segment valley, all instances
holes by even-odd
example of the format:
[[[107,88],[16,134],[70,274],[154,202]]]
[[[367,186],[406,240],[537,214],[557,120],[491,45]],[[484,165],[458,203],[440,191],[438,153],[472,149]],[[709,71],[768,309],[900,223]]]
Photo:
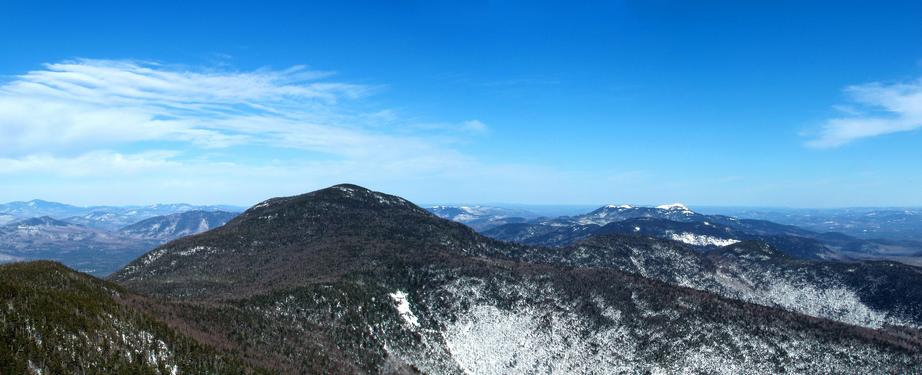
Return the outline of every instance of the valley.
[[[19,203],[0,205],[0,211],[20,216],[37,215],[47,215],[22,219],[13,219],[10,223],[0,226],[0,262],[36,259],[57,261],[79,271],[102,277],[109,275],[140,255],[161,244],[180,237],[205,231],[222,225],[237,214],[221,211],[185,210],[193,207],[185,205],[175,205],[171,208],[161,205],[142,214],[131,208],[118,209],[126,212],[124,216],[114,213],[91,217],[105,220],[86,223],[87,216],[70,216],[77,207],[34,200],[23,209]],[[109,229],[114,222],[124,222],[133,218],[144,218],[138,222],[116,229]],[[160,216],[148,216],[156,213],[171,212],[177,209],[181,211]],[[67,217],[63,219],[53,218],[47,214]]]

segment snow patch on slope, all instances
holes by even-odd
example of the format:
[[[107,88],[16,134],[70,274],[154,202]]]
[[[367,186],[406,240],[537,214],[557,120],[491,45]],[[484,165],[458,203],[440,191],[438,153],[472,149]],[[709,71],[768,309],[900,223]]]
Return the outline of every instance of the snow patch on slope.
[[[407,293],[398,290],[394,293],[390,293],[389,295],[391,298],[397,305],[396,307],[399,314],[404,320],[408,325],[415,327],[419,327],[418,317],[411,311],[409,303],[407,297],[408,297]]]
[[[251,210],[259,209],[260,208],[267,207],[271,204],[271,200],[266,200],[252,207]]]
[[[741,241],[734,239],[725,239],[717,237],[705,235],[701,235],[687,232],[682,233],[672,233],[669,238],[672,240],[681,242],[697,246],[719,246],[719,247],[731,245]]]
[[[591,297],[587,300],[599,314],[596,319],[590,319],[575,306],[573,300],[562,295],[552,287],[531,282],[516,285],[500,283],[493,285],[505,298],[494,300],[483,284],[458,282],[447,288],[461,312],[443,317],[442,340],[453,360],[464,374],[525,374],[692,373],[724,374],[789,372],[794,373],[816,373],[815,361],[832,363],[826,371],[833,373],[854,371],[855,359],[875,354],[857,352],[851,345],[831,344],[818,351],[815,342],[794,338],[778,341],[771,335],[755,335],[736,325],[702,320],[695,316],[653,302],[648,295],[632,292],[629,305],[612,303],[601,297]],[[689,324],[686,319],[695,320],[690,325],[701,328],[676,333],[676,337],[664,342],[662,326]],[[648,355],[651,349],[638,345],[638,337],[650,337],[653,350],[669,353],[669,360],[662,362],[653,360]],[[778,366],[765,358],[785,358],[789,363]],[[655,319],[658,323],[652,326],[636,324],[637,320]],[[526,302],[529,295],[540,295],[541,303]],[[873,369],[882,366],[887,362],[865,365]],[[434,372],[422,365],[423,372]],[[817,358],[820,351],[828,357]]]
[[[489,304],[476,305],[458,321],[450,323],[444,333],[445,343],[453,358],[466,374],[556,373],[588,374],[629,372],[635,364],[636,348],[628,330],[619,324],[597,331],[586,336],[589,331],[586,322],[571,313],[556,314],[538,310],[530,307],[514,311],[505,310]],[[620,311],[606,308],[613,318],[620,318]],[[551,328],[546,327],[549,321],[553,322]]]

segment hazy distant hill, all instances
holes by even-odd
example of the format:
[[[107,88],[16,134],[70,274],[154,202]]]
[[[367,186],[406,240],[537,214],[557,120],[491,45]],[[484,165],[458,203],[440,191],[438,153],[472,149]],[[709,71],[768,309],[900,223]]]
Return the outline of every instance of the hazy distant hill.
[[[77,270],[99,276],[105,276],[119,269],[138,256],[164,242],[184,236],[199,233],[222,225],[237,214],[220,211],[190,211],[182,213],[150,218],[129,226],[119,231],[111,231],[47,217],[31,218],[0,226],[0,263],[21,260],[35,260],[39,259],[59,261]]]
[[[142,239],[155,240],[163,242],[190,235],[204,232],[208,230],[222,226],[239,214],[222,211],[201,211],[197,210],[150,218],[125,227],[119,230],[120,234],[130,237]]]
[[[1,221],[10,222],[29,218],[46,216],[90,227],[113,231],[151,217],[161,216],[190,211],[215,211],[238,212],[243,210],[238,207],[222,205],[214,206],[201,206],[185,204],[158,204],[146,206],[95,206],[83,207],[40,200],[33,200],[26,202],[12,202],[0,205],[0,225],[5,224]]]
[[[500,225],[512,223],[521,223],[534,218],[538,217],[538,215],[527,210],[485,206],[476,205],[472,206],[453,206],[439,205],[427,207],[427,209],[438,217],[451,220],[465,224],[476,230],[480,231],[487,230]]]
[[[543,218],[526,222],[499,225],[482,232],[486,235],[497,239],[533,245],[554,246],[566,246],[596,235],[613,234],[637,234],[678,241],[697,246],[702,250],[748,240],[757,240],[771,244],[784,253],[806,259],[890,259],[914,265],[922,265],[922,259],[913,258],[922,248],[922,243],[866,240],[838,233],[820,233],[790,225],[780,224],[765,220],[743,219],[721,215],[706,215],[693,211],[681,204],[653,207],[639,207],[627,205],[608,205],[582,215],[553,218]]]
[[[863,239],[881,239],[897,241],[909,240],[914,241],[922,241],[922,208],[915,207],[899,208],[857,208],[811,209],[755,208],[709,207],[707,211],[747,218],[766,220],[792,225],[819,232],[837,232]]]
[[[60,261],[79,271],[103,276],[115,271],[134,258],[157,245],[156,241],[133,239],[108,231],[71,223],[47,217],[39,217],[11,223],[0,227],[0,253],[15,258],[10,260],[46,259]]]
[[[11,202],[4,204],[0,204],[0,214],[4,214],[19,218],[25,218],[46,216],[53,217],[66,217],[78,214],[84,210],[83,208],[60,203],[41,200],[34,200],[26,202]]]

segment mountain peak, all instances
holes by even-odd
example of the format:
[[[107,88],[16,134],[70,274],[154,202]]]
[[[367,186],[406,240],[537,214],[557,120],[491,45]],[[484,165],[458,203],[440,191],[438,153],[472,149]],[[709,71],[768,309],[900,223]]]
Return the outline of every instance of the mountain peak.
[[[342,184],[337,184],[330,187],[328,188],[331,189],[336,189],[357,190],[369,192],[373,191],[369,189],[355,184],[347,183],[340,183]]]
[[[400,197],[378,192],[353,184],[339,184],[333,186],[297,196],[274,198],[264,201],[250,208],[247,212],[263,211],[293,204],[330,204],[347,206],[351,208],[399,208],[408,209],[420,213],[429,214],[427,211]]]
[[[656,206],[657,209],[668,210],[692,211],[688,208],[688,207],[681,203],[675,203],[671,204],[667,204]]]
[[[372,196],[378,194],[384,195],[381,193],[377,193],[371,190],[358,185],[350,184],[339,184],[330,187],[326,189],[322,189],[317,192],[332,191],[337,191],[345,194],[348,198],[363,197]]]
[[[209,285],[208,293],[238,293],[240,285],[248,285],[249,292],[296,284],[310,278],[336,278],[346,273],[406,257],[414,258],[446,253],[458,254],[480,251],[495,244],[464,225],[442,219],[400,197],[373,191],[356,185],[342,184],[300,195],[270,199],[254,206],[222,227],[200,234],[181,238],[155,249],[127,266],[112,278],[139,285],[153,293],[165,294],[204,293],[206,289],[184,290],[161,289],[166,281],[181,278]]]

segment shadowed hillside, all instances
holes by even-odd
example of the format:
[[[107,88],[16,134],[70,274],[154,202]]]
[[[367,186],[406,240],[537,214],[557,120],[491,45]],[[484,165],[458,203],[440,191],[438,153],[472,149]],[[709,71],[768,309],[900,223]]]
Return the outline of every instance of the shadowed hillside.
[[[3,303],[0,309],[0,374],[49,373],[53,374],[96,373],[154,374],[203,373],[241,374],[254,373],[247,365],[228,353],[219,353],[179,333],[133,306],[144,300],[118,286],[71,270],[57,263],[47,262],[28,262],[0,266],[0,297]]]

